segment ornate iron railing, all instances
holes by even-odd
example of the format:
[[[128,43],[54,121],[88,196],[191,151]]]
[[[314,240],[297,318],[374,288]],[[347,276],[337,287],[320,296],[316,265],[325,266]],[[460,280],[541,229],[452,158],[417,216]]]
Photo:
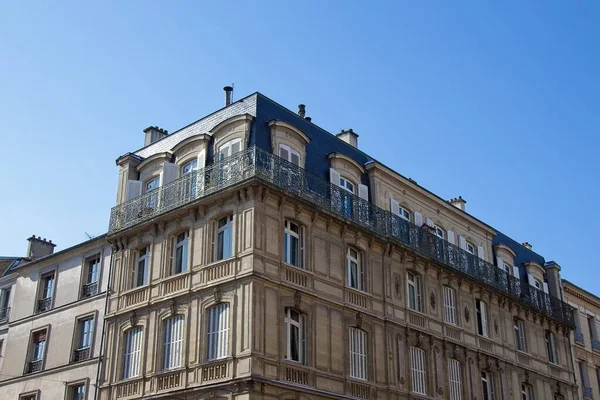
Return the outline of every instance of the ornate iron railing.
[[[575,331],[575,341],[581,344],[585,344],[584,337],[584,336],[583,332],[579,331]]]
[[[508,274],[503,270],[438,237],[427,226],[419,227],[348,192],[264,150],[253,147],[168,184],[156,192],[151,192],[112,208],[109,233],[113,233],[153,218],[177,207],[252,178],[265,182],[290,195],[308,202],[319,208],[363,229],[367,229],[377,236],[413,250],[422,256],[436,261],[457,272],[496,289],[554,319],[574,327],[573,316],[568,305],[559,299],[549,295]],[[153,208],[143,208],[150,204]]]
[[[88,298],[94,296],[98,294],[98,281],[94,282],[83,285],[82,290],[82,298]]]
[[[0,324],[2,323],[6,323],[9,321],[9,317],[11,308],[10,307],[6,307],[4,308],[0,308]]]
[[[591,387],[583,386],[583,398],[586,399],[593,399],[593,392]]]
[[[88,360],[90,357],[90,347],[84,347],[86,348],[77,349],[74,351],[73,358],[73,362],[78,362]]]
[[[51,309],[52,305],[52,297],[48,297],[48,298],[38,300],[38,304],[37,311],[39,313],[47,311]]]
[[[43,360],[39,359],[41,360],[38,360],[30,361],[27,366],[27,373],[32,373],[37,372],[42,370],[42,366]]]

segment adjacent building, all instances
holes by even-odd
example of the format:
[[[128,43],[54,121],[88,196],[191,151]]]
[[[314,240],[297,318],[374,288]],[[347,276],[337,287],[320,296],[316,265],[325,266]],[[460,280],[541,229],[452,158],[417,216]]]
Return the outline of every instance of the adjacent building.
[[[563,280],[564,299],[573,307],[574,319],[576,329],[572,332],[571,339],[573,350],[573,361],[575,366],[576,378],[579,389],[579,398],[584,399],[600,399],[600,338],[598,334],[598,322],[600,319],[600,298],[575,285],[567,280]]]
[[[0,386],[0,398],[20,400],[90,400],[95,398],[96,382],[101,351],[104,312],[111,254],[111,249],[104,235],[55,253],[52,241],[34,236],[30,237],[27,257],[13,257],[0,278],[0,315],[4,317],[0,322]]]
[[[113,245],[105,321],[104,355],[98,382],[100,399],[174,398],[183,399],[417,399],[578,399],[568,335],[575,326],[571,308],[562,300],[560,268],[467,212],[464,198],[445,200],[359,150],[357,133],[350,129],[333,135],[313,124],[302,104],[296,114],[257,92],[233,103],[227,87],[225,107],[171,134],[157,127],[146,128],[144,147],[118,157],[117,205],[112,209],[107,238]],[[23,328],[33,342],[37,331],[51,322],[41,322]],[[26,369],[31,360],[20,364]]]

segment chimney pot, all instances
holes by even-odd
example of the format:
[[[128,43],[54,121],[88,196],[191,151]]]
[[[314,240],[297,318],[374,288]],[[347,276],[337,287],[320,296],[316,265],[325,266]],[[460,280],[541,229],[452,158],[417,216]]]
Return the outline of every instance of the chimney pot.
[[[46,239],[39,236],[31,235],[33,236],[27,239],[28,243],[29,241],[27,253],[27,257],[34,259],[46,256],[52,254],[56,245]]]
[[[145,132],[145,137],[144,146],[147,146],[167,136],[168,136],[168,131],[158,127],[159,126],[150,126],[143,130],[144,134]]]
[[[461,209],[463,211],[467,210],[466,209],[466,200],[463,199],[462,196],[458,196],[457,198],[453,198],[447,201],[449,202],[449,203],[457,208]]]
[[[523,242],[522,245],[528,249],[530,250],[532,249],[532,245],[529,242],[525,241],[527,242]]]
[[[348,129],[347,131],[342,129],[336,136],[340,139],[346,142],[352,146],[356,148],[358,148],[358,137],[359,135],[352,130],[354,129]]]
[[[298,114],[301,118],[305,118],[306,108],[307,107],[303,104],[299,104],[298,107]]]
[[[232,97],[233,87],[231,86],[226,86],[222,89],[225,91],[225,106],[229,106],[230,105],[232,101]]]
[[[305,117],[304,119],[309,122],[313,121],[312,120],[312,118],[310,117]]]

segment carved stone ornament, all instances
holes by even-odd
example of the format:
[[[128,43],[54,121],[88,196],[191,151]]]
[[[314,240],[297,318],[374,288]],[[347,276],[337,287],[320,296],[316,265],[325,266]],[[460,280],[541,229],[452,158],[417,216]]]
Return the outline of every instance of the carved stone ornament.
[[[442,395],[444,392],[441,386],[439,388],[438,386],[437,393],[440,395]]]
[[[359,328],[363,327],[362,326],[363,321],[363,317],[361,313],[359,311],[356,315],[356,326]]]
[[[499,333],[499,329],[498,322],[495,318],[494,320],[494,324],[493,322],[494,328],[494,330],[497,337]]]
[[[401,286],[400,278],[397,274],[395,277],[395,294],[397,298],[401,298],[401,294],[400,290]]]
[[[435,311],[436,301],[435,293],[432,291],[430,295],[430,302],[432,309],[434,309]]]
[[[468,307],[466,306],[465,305],[464,312],[465,321],[468,323],[470,319],[470,312]]]
[[[137,316],[135,311],[133,311],[130,316],[130,324],[133,328],[134,327],[137,325]]]
[[[172,317],[175,313],[176,309],[176,303],[174,299],[171,299],[170,303],[169,304],[170,314]]]
[[[301,304],[301,300],[302,294],[301,292],[297,290],[294,295],[294,304],[296,308],[300,308]]]
[[[221,300],[221,296],[222,296],[220,288],[217,286],[215,286],[213,292],[214,299],[215,303],[219,303]]]
[[[405,384],[405,379],[406,378],[402,377],[400,379],[400,384],[403,385]]]

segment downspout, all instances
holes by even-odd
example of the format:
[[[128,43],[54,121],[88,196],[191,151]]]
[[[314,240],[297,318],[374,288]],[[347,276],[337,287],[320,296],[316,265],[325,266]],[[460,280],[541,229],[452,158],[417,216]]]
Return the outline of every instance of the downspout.
[[[107,240],[107,241],[111,246],[111,255],[109,264],[107,288],[106,293],[106,299],[104,313],[103,318],[104,320],[102,326],[102,335],[101,339],[99,357],[97,373],[96,378],[95,385],[94,400],[98,399],[99,384],[100,372],[103,367],[103,362],[104,358],[103,354],[105,338],[106,334],[106,315],[108,310],[110,290],[111,290],[112,278],[112,272],[114,249],[114,245],[111,241]]]

